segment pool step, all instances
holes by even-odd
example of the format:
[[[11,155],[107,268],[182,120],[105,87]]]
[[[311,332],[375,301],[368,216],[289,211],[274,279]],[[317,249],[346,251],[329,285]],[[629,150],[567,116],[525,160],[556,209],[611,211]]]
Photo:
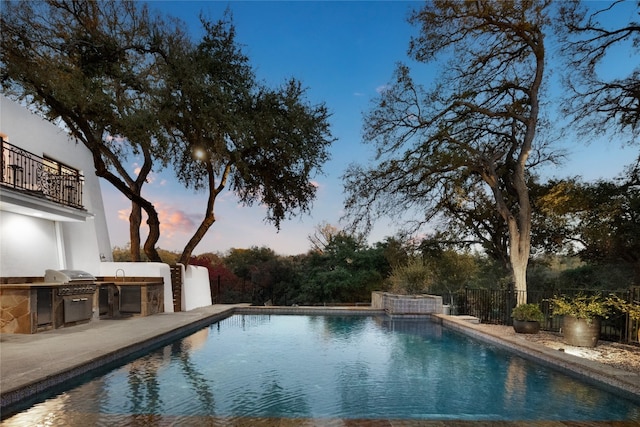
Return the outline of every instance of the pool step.
[[[458,315],[460,316],[455,316],[457,319],[468,322],[474,324],[479,324],[480,322],[479,318],[469,315]]]

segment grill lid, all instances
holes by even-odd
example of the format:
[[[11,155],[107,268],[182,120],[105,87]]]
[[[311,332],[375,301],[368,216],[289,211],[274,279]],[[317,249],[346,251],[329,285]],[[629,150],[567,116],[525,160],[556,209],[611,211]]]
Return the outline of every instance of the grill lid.
[[[81,281],[96,281],[95,277],[89,273],[81,270],[58,270],[47,269],[45,272],[45,282],[60,282],[65,283]]]

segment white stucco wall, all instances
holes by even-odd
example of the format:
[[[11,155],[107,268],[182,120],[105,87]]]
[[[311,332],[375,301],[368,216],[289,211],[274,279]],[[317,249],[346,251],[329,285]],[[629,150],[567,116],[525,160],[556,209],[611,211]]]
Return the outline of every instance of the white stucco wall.
[[[0,212],[0,276],[43,276],[46,268],[59,269],[65,268],[85,270],[95,275],[99,275],[101,259],[112,260],[111,249],[99,180],[95,175],[91,155],[88,149],[70,138],[64,130],[45,120],[18,104],[0,95],[0,132],[8,142],[41,157],[46,156],[77,169],[83,173],[85,180],[83,191],[83,204],[86,210],[92,217],[80,222],[58,222],[4,211]],[[16,224],[21,224],[22,229],[27,231],[21,232],[16,228]],[[3,191],[0,187],[0,200]]]
[[[206,267],[188,265],[185,269],[183,266],[182,306],[182,309],[186,311],[201,307],[212,305],[210,286],[208,271]]]
[[[103,262],[100,266],[100,276],[113,276],[122,277],[123,273],[125,277],[163,277],[164,281],[164,303],[165,312],[173,312],[173,297],[171,283],[171,275],[169,265],[162,263],[140,262]],[[189,266],[185,267],[181,265],[183,282],[182,287],[182,303],[181,310],[186,311],[195,309],[201,307],[212,305],[208,271],[205,267],[195,266]]]
[[[2,267],[1,275],[6,277],[43,276],[45,268],[55,268],[58,264],[58,254],[56,248],[56,239],[54,222],[17,214],[10,212],[0,211],[0,263]]]

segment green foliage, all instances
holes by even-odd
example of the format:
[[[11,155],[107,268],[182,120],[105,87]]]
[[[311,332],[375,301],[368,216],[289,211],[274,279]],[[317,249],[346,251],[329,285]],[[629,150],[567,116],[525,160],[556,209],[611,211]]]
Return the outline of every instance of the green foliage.
[[[627,289],[634,283],[634,273],[630,266],[625,264],[614,264],[605,263],[601,264],[587,264],[571,269],[565,270],[560,273],[555,281],[555,288],[584,289],[594,290],[601,289],[611,290],[622,289]]]
[[[333,141],[330,130],[328,109],[322,104],[312,105],[306,100],[306,91],[298,80],[290,79],[280,86],[273,88],[267,87],[257,79],[251,66],[236,40],[236,31],[229,15],[216,22],[202,21],[205,34],[199,42],[187,44],[176,49],[177,53],[161,70],[166,82],[161,91],[163,124],[172,141],[169,159],[174,165],[178,179],[188,187],[205,190],[208,196],[204,219],[183,251],[182,260],[187,259],[215,221],[214,209],[215,201],[224,189],[231,189],[243,205],[258,203],[266,207],[266,220],[279,229],[282,220],[301,212],[308,212],[316,194],[316,188],[312,183],[313,176],[321,171],[324,164],[329,158],[329,148]]]
[[[481,279],[480,272],[480,265],[484,260],[480,257],[465,251],[445,250],[429,258],[424,258],[424,261],[429,267],[433,273],[433,282],[432,291],[440,294],[447,291],[461,289],[466,286]],[[490,285],[495,287],[495,282]]]
[[[616,295],[612,295],[607,298],[607,302],[610,307],[623,313],[628,314],[631,319],[635,321],[640,321],[640,303],[632,301],[631,302],[623,300],[623,299]]]
[[[549,300],[552,311],[554,315],[563,316],[563,315],[572,316],[581,319],[591,320],[598,317],[607,318],[611,311],[611,304],[608,300],[597,294],[589,296],[583,294],[579,294],[574,296],[567,296],[565,295],[555,296]]]
[[[327,223],[323,223],[316,227],[315,232],[308,237],[312,247],[309,256],[317,274],[310,274],[313,279],[322,278],[323,282],[321,286],[322,291],[321,302],[330,301],[340,294],[350,302],[360,302],[369,300],[371,291],[379,289],[383,278],[387,276],[390,270],[388,255],[392,252],[385,243],[376,244],[373,248],[367,246],[365,236],[357,234],[351,234]],[[327,281],[335,279],[341,286],[327,285]]]
[[[229,303],[251,302],[260,305],[268,301],[275,305],[311,305],[327,303],[352,303],[369,301],[372,291],[381,290],[409,294],[429,293],[439,295],[447,295],[461,291],[466,287],[486,289],[506,288],[510,286],[509,277],[498,263],[487,257],[472,253],[423,247],[421,255],[407,255],[412,251],[398,240],[393,245],[393,259],[400,259],[399,252],[412,261],[402,264],[397,262],[393,269],[389,262],[389,246],[387,241],[369,247],[361,240],[341,232],[334,234],[324,251],[295,256],[280,256],[267,247],[253,247],[246,249],[231,249],[226,255],[206,253],[191,259],[190,264],[208,267],[212,294],[216,302]],[[576,268],[576,258],[549,257],[543,261],[534,262],[530,279],[533,289],[605,289],[627,288],[628,281],[620,282],[624,270],[631,279],[631,273],[628,268],[582,265]],[[129,247],[115,247],[113,251],[114,261],[130,261]],[[164,261],[173,264],[180,254],[158,249]],[[638,304],[623,306],[631,311]],[[398,251],[399,246],[407,250]]]
[[[460,291],[466,287],[487,289],[508,288],[511,282],[510,276],[500,263],[488,257],[466,251],[457,251],[450,249],[442,249],[437,245],[420,245],[422,256],[414,257],[404,264],[395,266],[388,280],[391,290],[400,293],[422,293],[427,292],[438,295],[444,295]]]
[[[113,259],[114,262],[130,262],[134,261],[131,256],[130,244],[128,244],[124,247],[115,246],[112,251]],[[158,247],[157,252],[160,258],[161,262],[171,265],[175,265],[178,261],[180,257],[180,254],[174,251],[170,251],[159,248]],[[149,260],[146,254],[142,253],[140,260],[142,262],[148,262]]]
[[[407,264],[394,267],[389,278],[392,285],[390,291],[394,293],[411,295],[428,293],[434,282],[432,270],[420,259],[413,257]]]
[[[599,182],[585,188],[587,201],[582,217],[582,227],[581,231],[582,239],[585,243],[585,249],[579,253],[582,259],[600,263],[615,260],[621,260],[634,266],[638,271],[638,276],[640,280],[640,185],[617,184],[610,182]]]
[[[516,306],[512,311],[511,317],[516,320],[523,321],[535,321],[540,322],[544,321],[544,315],[541,310],[538,304],[521,304]]]
[[[475,258],[478,269],[475,276],[471,277],[468,285],[472,287],[490,289],[490,288],[507,289],[512,286],[513,280],[510,272],[502,264],[502,263],[493,259],[479,255],[475,255]]]
[[[576,179],[550,182],[536,191],[537,221],[539,245],[547,250],[572,252],[578,254],[580,258],[591,266],[627,264],[635,273],[635,281],[640,283],[640,190],[638,164],[629,167],[624,175],[615,180],[586,183]],[[618,270],[626,270],[623,266]],[[609,280],[603,276],[604,282]]]
[[[113,261],[116,262],[130,262],[131,260],[131,255],[130,250],[126,247],[122,248],[122,247],[115,246],[112,250]]]
[[[368,247],[360,237],[342,231],[331,234],[325,242],[323,250],[310,252],[306,257],[302,258],[302,269],[301,274],[304,279],[300,286],[300,293],[296,303],[303,304],[336,303],[352,303],[370,301],[372,290],[380,290],[383,286],[383,281],[389,268],[385,255],[384,247],[378,245],[373,248]]]
[[[548,255],[542,258],[537,258],[530,262],[528,273],[528,283],[530,291],[540,291],[558,289],[599,290],[625,290],[634,284],[634,269],[626,263],[591,263],[587,264],[576,256],[556,255]]]
[[[375,247],[382,250],[389,267],[405,264],[408,262],[412,250],[407,243],[398,237],[388,237],[382,242],[375,243]],[[390,269],[386,272],[390,274]]]
[[[241,302],[251,302],[255,304],[261,305],[268,300],[273,298],[273,292],[276,281],[275,272],[279,265],[280,257],[272,250],[266,247],[259,247],[255,246],[248,249],[242,249],[234,248],[229,251],[227,255],[223,258],[225,266],[237,277],[238,282],[234,284]]]

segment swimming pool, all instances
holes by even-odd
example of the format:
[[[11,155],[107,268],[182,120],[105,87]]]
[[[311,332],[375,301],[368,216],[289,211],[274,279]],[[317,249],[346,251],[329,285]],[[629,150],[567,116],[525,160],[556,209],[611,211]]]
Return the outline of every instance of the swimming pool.
[[[128,364],[36,405],[6,420],[6,425],[86,425],[138,423],[143,424],[208,424],[212,420],[313,419],[492,420],[640,420],[640,407],[631,402],[493,347],[485,345],[426,320],[400,320],[382,316],[237,315],[213,324],[190,336],[148,354]]]

